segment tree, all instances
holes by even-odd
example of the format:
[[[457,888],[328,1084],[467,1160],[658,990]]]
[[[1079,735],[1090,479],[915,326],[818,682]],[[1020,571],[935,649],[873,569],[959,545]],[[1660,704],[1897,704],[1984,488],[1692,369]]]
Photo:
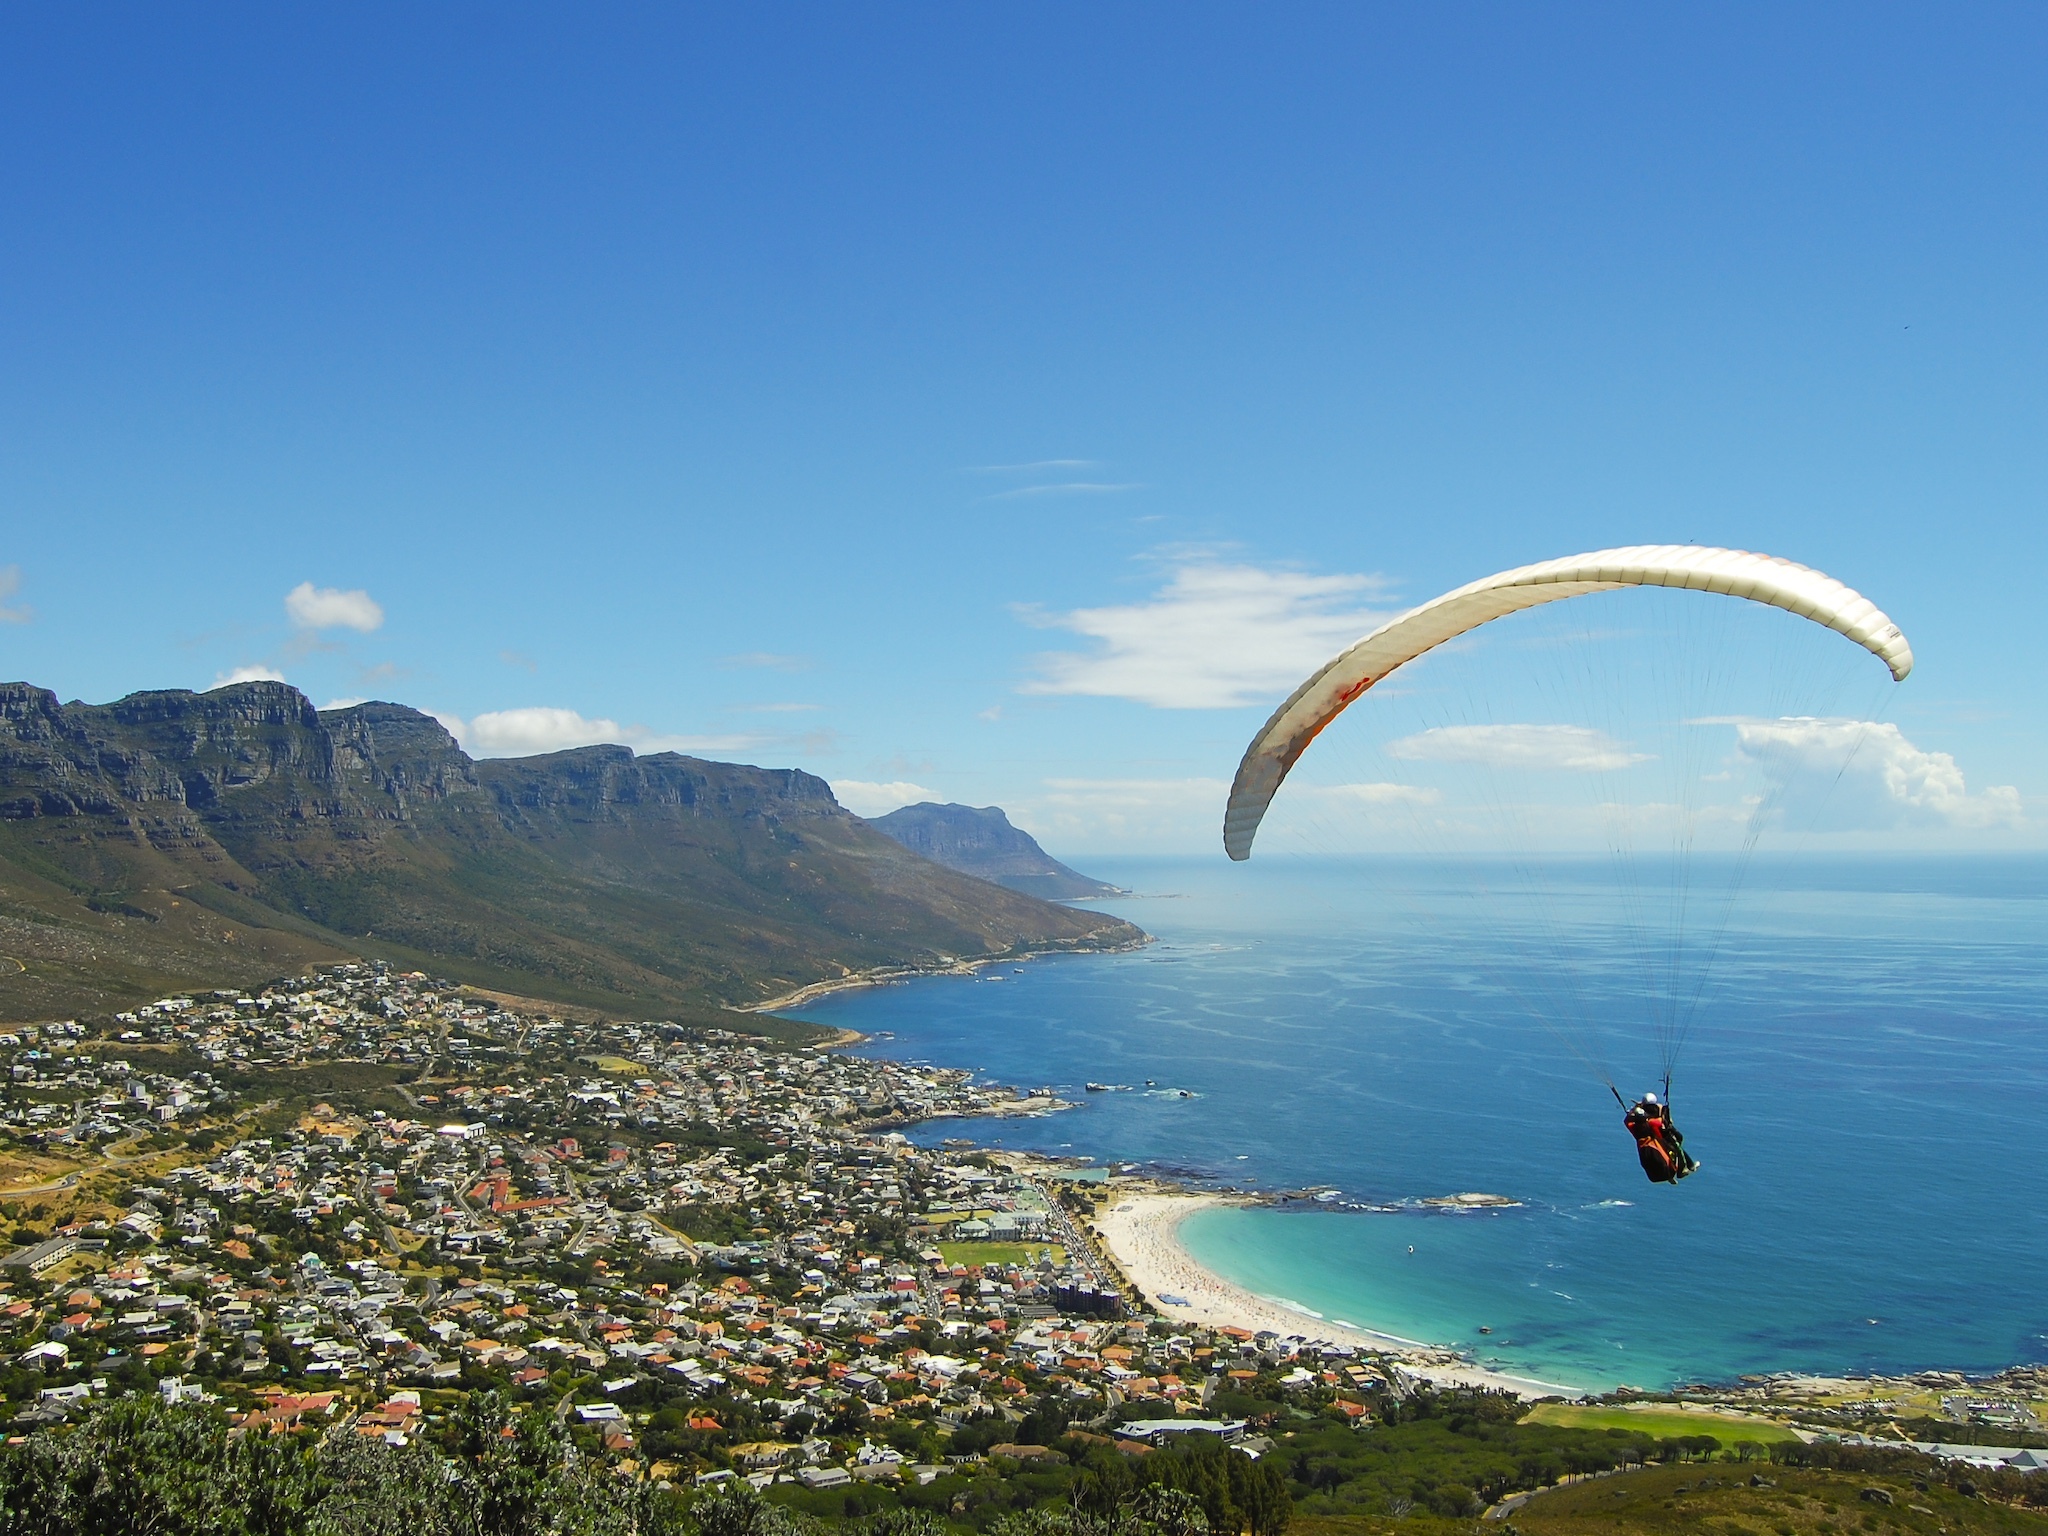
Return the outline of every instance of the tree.
[[[551,1414],[529,1412],[515,1417],[500,1393],[488,1391],[468,1394],[453,1417],[453,1450],[458,1468],[456,1483],[467,1531],[477,1536],[544,1536],[549,1529],[550,1496],[555,1494],[567,1448],[566,1434]]]
[[[789,1536],[793,1525],[786,1513],[764,1501],[752,1486],[736,1479],[716,1484],[696,1499],[688,1512],[700,1536]]]
[[[458,1536],[460,1528],[446,1462],[430,1448],[416,1441],[404,1447],[390,1446],[349,1433],[332,1434],[322,1448],[321,1463],[330,1489],[308,1526],[308,1536]]]
[[[906,1508],[885,1511],[870,1518],[865,1525],[866,1536],[948,1536],[948,1527],[938,1516],[927,1510]]]
[[[1200,1504],[1188,1493],[1154,1484],[1141,1488],[1124,1508],[1130,1522],[1136,1529],[1136,1536],[1209,1536],[1210,1527],[1208,1519]]]
[[[424,1444],[393,1448],[339,1429],[317,1442],[304,1435],[253,1432],[232,1436],[221,1412],[208,1406],[166,1405],[154,1396],[122,1399],[93,1410],[72,1432],[41,1432],[0,1453],[0,1536],[665,1536],[676,1524],[669,1501],[655,1490],[575,1457],[563,1431],[544,1411],[511,1416],[502,1400],[481,1393],[462,1408],[452,1428],[454,1463]]]

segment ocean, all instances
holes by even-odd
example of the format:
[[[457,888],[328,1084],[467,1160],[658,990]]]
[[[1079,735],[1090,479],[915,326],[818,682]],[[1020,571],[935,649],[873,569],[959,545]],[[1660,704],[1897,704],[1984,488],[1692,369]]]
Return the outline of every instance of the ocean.
[[[1056,1089],[1078,1107],[1043,1119],[929,1123],[915,1139],[969,1135],[991,1144],[1142,1166],[1201,1186],[1338,1192],[1328,1202],[1202,1212],[1181,1229],[1192,1256],[1233,1283],[1334,1319],[1464,1351],[1494,1368],[1576,1389],[1653,1388],[1770,1372],[1982,1371],[2048,1358],[2048,1213],[2035,1155],[2048,1117],[2048,861],[2037,859],[1806,859],[1759,863],[1749,874],[1673,1080],[1674,1115],[1703,1171],[1675,1189],[1644,1180],[1612,1095],[1579,1054],[1613,1065],[1625,1093],[1656,1086],[1658,1046],[1602,865],[1560,865],[1546,873],[1542,913],[1524,913],[1474,866],[1406,879],[1402,901],[1368,861],[1275,858],[1233,867],[1221,860],[1095,860],[1086,867],[1136,893],[1105,904],[1157,936],[1142,952],[1049,959],[825,997],[798,1011],[808,1020],[867,1033],[869,1053],[968,1068],[993,1081]],[[1551,967],[1582,1003],[1585,1020],[1563,1039],[1530,1017]],[[1466,1190],[1511,1196],[1517,1208],[1451,1214],[1414,1202]],[[1090,1080],[1131,1090],[1085,1093]]]

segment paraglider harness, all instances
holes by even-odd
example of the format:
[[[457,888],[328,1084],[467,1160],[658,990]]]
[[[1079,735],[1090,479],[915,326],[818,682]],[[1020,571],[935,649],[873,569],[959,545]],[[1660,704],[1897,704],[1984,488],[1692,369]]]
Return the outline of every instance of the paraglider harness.
[[[1663,1104],[1652,1107],[1640,1102],[1633,1106],[1628,1105],[1610,1081],[1610,1090],[1625,1110],[1625,1125],[1635,1139],[1640,1163],[1647,1178],[1652,1182],[1674,1184],[1696,1170],[1699,1164],[1684,1148],[1682,1135],[1674,1126],[1670,1111],[1670,1082],[1668,1072],[1664,1080]]]

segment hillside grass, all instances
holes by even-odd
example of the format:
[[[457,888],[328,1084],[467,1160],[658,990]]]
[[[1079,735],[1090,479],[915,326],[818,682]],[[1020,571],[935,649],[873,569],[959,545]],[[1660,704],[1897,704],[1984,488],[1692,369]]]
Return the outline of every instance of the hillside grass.
[[[1752,1464],[1767,1486],[1749,1486],[1751,1468],[1727,1462],[1650,1467],[1540,1492],[1500,1521],[1442,1518],[1418,1508],[1404,1516],[1296,1513],[1287,1536],[1637,1536],[1947,1536],[2048,1536],[2048,1515],[1958,1494],[1938,1485],[1922,1490],[1907,1476],[1797,1469],[1761,1463]],[[1889,1506],[1862,1499],[1865,1488],[1883,1488],[1894,1500]]]
[[[1700,1465],[1661,1466],[1576,1484],[1538,1495],[1508,1517],[1523,1536],[1591,1536],[1625,1532],[1709,1533],[1713,1536],[1839,1536],[1847,1531],[1879,1536],[1997,1536],[2048,1535],[2048,1515],[1965,1496],[1938,1484],[1924,1490],[1904,1475],[1807,1470],[1768,1465],[1758,1468],[1765,1486],[1751,1486],[1748,1475],[1723,1462],[1710,1471]],[[1882,1489],[1893,1497],[1890,1506],[1862,1498],[1864,1489]]]

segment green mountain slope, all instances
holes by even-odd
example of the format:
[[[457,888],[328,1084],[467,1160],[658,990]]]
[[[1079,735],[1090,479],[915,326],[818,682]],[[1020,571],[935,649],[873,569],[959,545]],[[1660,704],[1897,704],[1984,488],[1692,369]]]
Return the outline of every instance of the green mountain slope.
[[[754,1003],[849,971],[1037,949],[1119,947],[1143,936],[1121,920],[1057,906],[947,870],[908,851],[840,808],[823,781],[808,775],[598,746],[529,759],[471,761],[433,718],[396,704],[367,704],[321,714],[288,685],[250,682],[205,693],[143,693],[103,706],[68,704],[23,683],[0,688],[0,1018],[103,1010],[167,988],[238,983],[347,954],[381,956],[503,990],[625,1012]]]

